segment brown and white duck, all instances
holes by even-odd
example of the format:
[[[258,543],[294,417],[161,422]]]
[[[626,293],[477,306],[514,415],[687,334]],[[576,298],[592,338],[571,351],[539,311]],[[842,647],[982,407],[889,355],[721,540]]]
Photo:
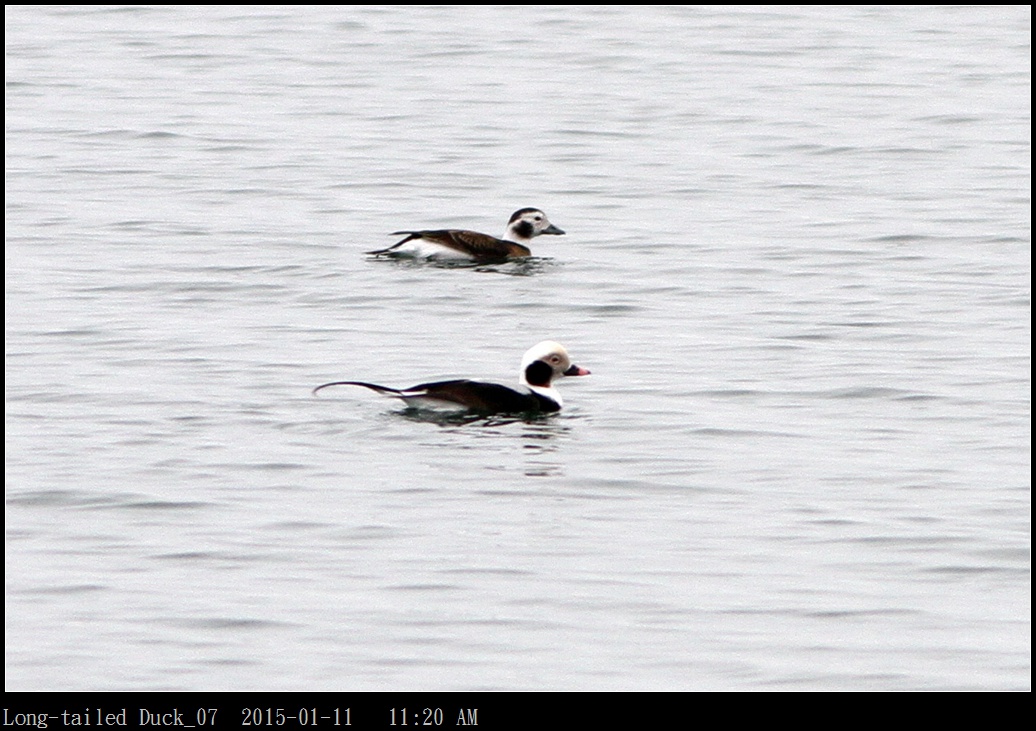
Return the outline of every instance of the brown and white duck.
[[[534,237],[545,234],[564,235],[564,231],[552,224],[541,210],[534,208],[522,208],[512,214],[502,238],[468,230],[454,229],[414,231],[397,231],[391,235],[405,235],[405,238],[388,248],[367,252],[375,256],[385,256],[483,262],[499,261],[532,256],[528,245]]]

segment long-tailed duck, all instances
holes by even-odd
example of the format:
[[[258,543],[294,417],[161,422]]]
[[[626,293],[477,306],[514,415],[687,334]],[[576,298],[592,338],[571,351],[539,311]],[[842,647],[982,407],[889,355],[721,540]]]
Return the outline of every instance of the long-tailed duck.
[[[519,381],[521,385],[516,388],[494,383],[466,380],[451,380],[419,384],[409,388],[397,389],[359,381],[340,381],[323,384],[312,390],[314,394],[327,387],[342,385],[361,386],[389,396],[402,399],[406,404],[420,408],[463,410],[490,414],[495,413],[555,412],[561,409],[564,400],[552,382],[561,376],[587,376],[591,372],[573,363],[564,347],[555,342],[545,341],[530,348],[522,358]]]
[[[513,258],[527,257],[531,255],[528,245],[534,237],[544,234],[563,235],[564,231],[550,223],[542,211],[535,208],[521,208],[512,215],[502,239],[472,231],[455,229],[395,232],[391,235],[405,235],[406,237],[389,248],[367,252],[375,256],[387,255],[418,258],[464,260],[480,262],[500,261]]]

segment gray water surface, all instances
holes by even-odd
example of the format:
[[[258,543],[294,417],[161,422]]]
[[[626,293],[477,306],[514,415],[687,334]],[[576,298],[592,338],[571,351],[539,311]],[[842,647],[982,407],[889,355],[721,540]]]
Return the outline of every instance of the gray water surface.
[[[1023,690],[1030,689],[1031,7],[106,7],[6,6],[6,686],[7,690]],[[426,420],[359,388],[309,393],[324,381],[355,379],[401,387],[447,375],[514,381],[522,352],[541,339],[558,339],[593,376],[561,382],[565,410],[544,419]],[[532,262],[462,268],[372,260],[362,252],[392,244],[396,229],[466,227],[498,235],[514,209],[539,205],[568,235],[536,239]]]

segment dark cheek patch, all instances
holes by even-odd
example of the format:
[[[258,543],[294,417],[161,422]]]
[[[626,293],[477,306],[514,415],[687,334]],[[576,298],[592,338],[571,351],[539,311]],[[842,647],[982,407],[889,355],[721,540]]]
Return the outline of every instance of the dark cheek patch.
[[[532,224],[527,221],[523,221],[515,227],[515,231],[521,238],[529,238],[533,236],[534,232],[534,228]]]
[[[542,361],[535,361],[525,368],[525,378],[528,384],[536,386],[549,387],[553,373],[552,368],[546,363]]]

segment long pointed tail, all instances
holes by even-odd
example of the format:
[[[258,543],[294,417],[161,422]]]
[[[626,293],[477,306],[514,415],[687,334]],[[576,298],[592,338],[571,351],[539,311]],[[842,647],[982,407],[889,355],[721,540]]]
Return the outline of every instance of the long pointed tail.
[[[323,384],[313,389],[312,393],[315,394],[323,389],[334,386],[348,385],[365,387],[376,392],[391,396],[402,396],[402,392],[396,389],[365,382],[353,381],[337,381]]]
[[[392,252],[403,244],[409,241],[420,237],[420,233],[411,231],[398,231],[391,234],[393,236],[406,234],[406,237],[388,248],[366,252],[365,254],[377,256],[385,254],[391,254]]]

